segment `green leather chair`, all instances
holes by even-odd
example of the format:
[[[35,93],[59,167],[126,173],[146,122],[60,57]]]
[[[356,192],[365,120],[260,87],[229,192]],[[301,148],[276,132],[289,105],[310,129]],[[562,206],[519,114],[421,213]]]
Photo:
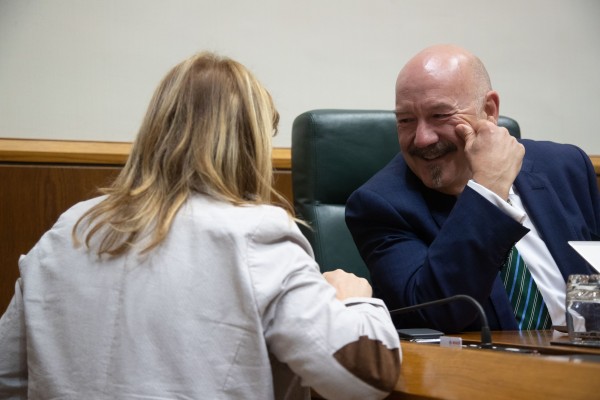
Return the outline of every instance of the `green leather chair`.
[[[379,110],[355,110],[322,109],[304,112],[294,120],[292,130],[292,185],[294,204],[298,216],[310,224],[310,228],[300,225],[300,228],[311,244],[322,272],[339,268],[369,279],[369,272],[359,254],[345,223],[345,204],[350,194],[390,161],[399,151],[396,128],[396,121],[393,111]],[[516,121],[507,117],[499,117],[499,125],[507,127],[513,136],[520,137],[520,128]]]

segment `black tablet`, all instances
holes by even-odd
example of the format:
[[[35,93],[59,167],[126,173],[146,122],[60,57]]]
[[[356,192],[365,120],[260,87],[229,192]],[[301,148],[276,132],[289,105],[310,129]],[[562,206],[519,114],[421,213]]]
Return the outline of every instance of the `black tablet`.
[[[409,340],[428,339],[439,339],[443,334],[443,332],[436,330],[428,328],[408,328],[406,329],[397,329],[398,334],[401,339]]]

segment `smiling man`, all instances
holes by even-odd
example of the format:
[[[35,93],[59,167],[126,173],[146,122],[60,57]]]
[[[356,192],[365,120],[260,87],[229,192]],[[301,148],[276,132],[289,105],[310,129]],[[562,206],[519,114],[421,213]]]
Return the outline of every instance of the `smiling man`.
[[[600,201],[594,169],[587,155],[575,146],[542,141],[516,140],[505,128],[497,126],[500,98],[492,88],[486,68],[480,60],[465,49],[452,45],[437,45],[425,49],[408,61],[397,76],[395,109],[401,153],[349,198],[346,209],[346,220],[359,250],[370,271],[375,295],[382,298],[390,308],[399,308],[459,294],[471,295],[483,305],[491,328],[497,330],[542,329],[565,324],[565,283],[569,274],[593,272],[588,264],[569,247],[568,240],[592,240],[600,228]],[[475,308],[467,302],[433,307],[396,317],[397,327],[431,327],[450,332],[480,329],[481,324]]]

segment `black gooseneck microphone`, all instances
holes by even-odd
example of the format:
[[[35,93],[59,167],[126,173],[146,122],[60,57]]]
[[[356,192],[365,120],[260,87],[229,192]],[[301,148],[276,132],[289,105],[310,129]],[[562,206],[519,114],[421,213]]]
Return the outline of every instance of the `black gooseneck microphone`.
[[[481,322],[481,348],[493,348],[491,334],[486,315],[480,303],[472,297],[467,295],[459,294],[441,299],[406,307],[393,310],[390,311],[390,315],[394,315],[401,314],[437,305],[446,304],[458,300],[465,300],[469,302],[477,308]]]

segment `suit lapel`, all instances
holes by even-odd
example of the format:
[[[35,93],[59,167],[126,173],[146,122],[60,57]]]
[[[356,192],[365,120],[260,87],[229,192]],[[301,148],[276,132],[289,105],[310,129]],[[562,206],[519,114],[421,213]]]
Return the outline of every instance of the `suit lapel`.
[[[522,168],[514,183],[522,202],[531,221],[535,221],[535,226],[540,236],[547,246],[565,279],[575,265],[581,262],[571,255],[575,253],[569,248],[568,241],[578,237],[573,227],[565,217],[565,211],[556,192],[550,184],[545,174],[533,172],[533,162],[525,159]]]

